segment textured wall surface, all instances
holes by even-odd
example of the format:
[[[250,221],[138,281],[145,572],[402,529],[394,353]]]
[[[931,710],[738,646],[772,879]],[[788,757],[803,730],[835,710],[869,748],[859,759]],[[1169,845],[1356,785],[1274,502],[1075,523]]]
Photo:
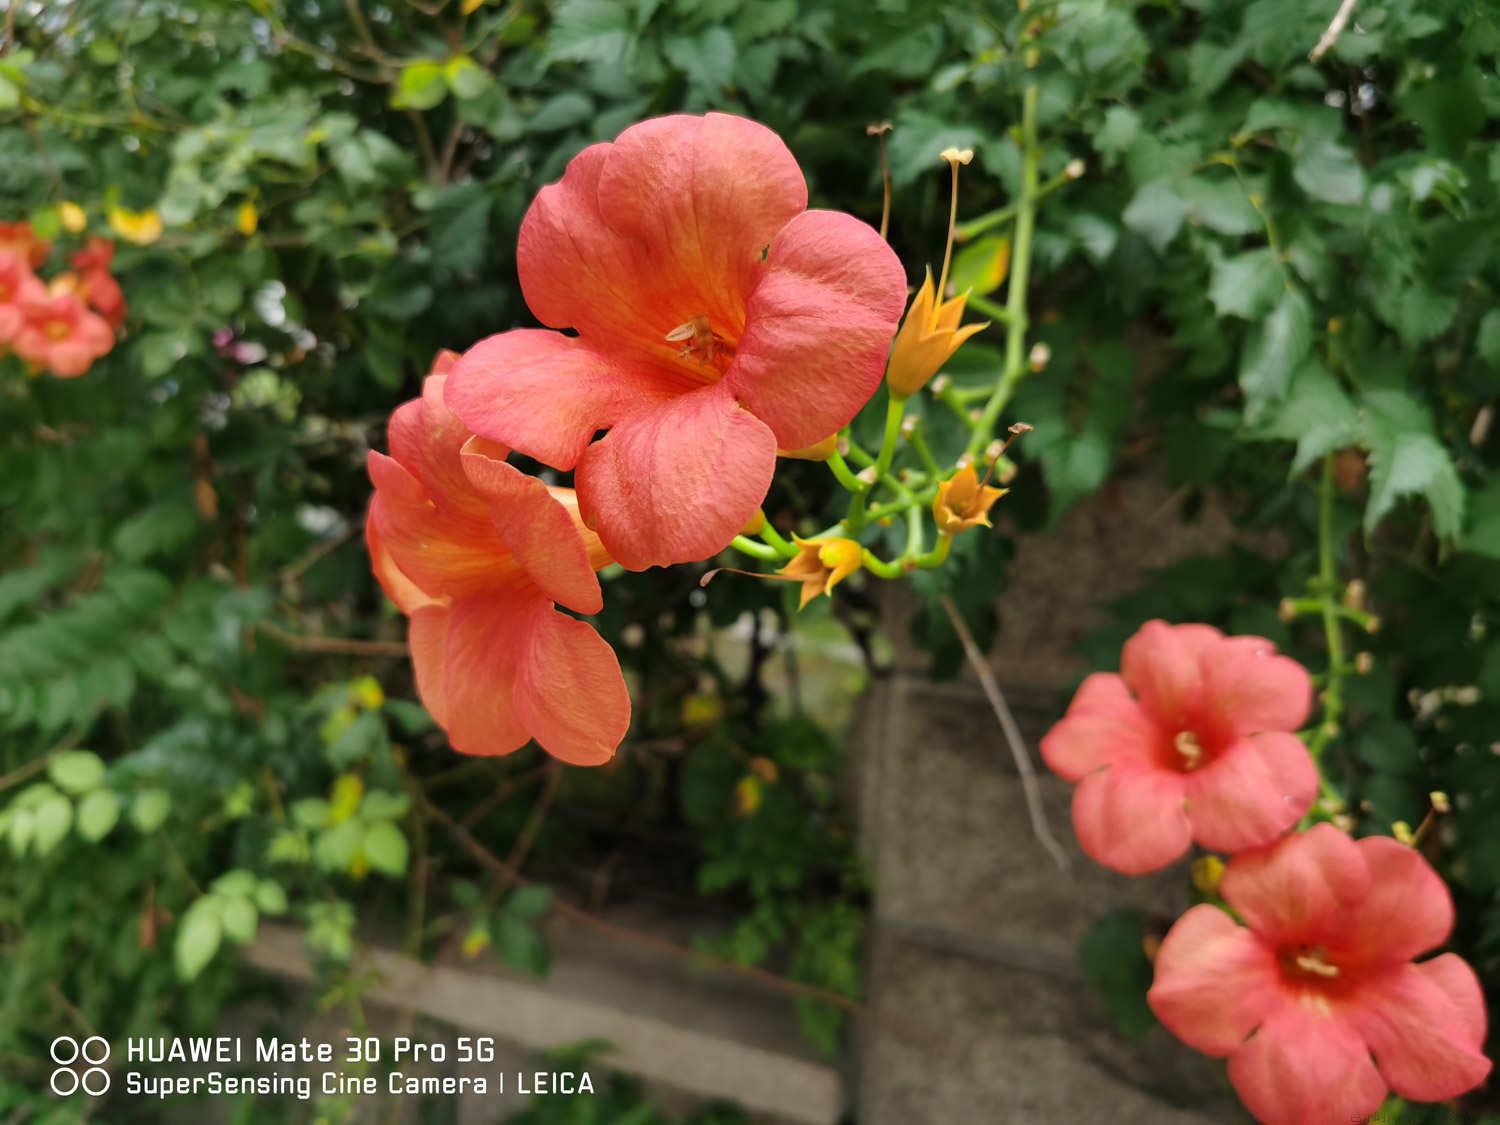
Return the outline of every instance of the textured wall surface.
[[[898,649],[894,671],[876,685],[855,737],[862,833],[877,892],[870,956],[868,1009],[857,1040],[855,1090],[860,1125],[949,1125],[960,1122],[1100,1122],[1169,1125],[1244,1121],[1218,1065],[1181,1046],[1159,1027],[1137,1043],[1118,1036],[1077,970],[1076,945],[1093,920],[1124,905],[1172,917],[1187,904],[1185,870],[1178,868],[1149,879],[1124,879],[1094,865],[1077,851],[1068,817],[1070,787],[1047,774],[1034,750],[1068,687],[1083,669],[1075,645],[1103,616],[1101,604],[1140,585],[1148,571],[1191,555],[1218,552],[1234,539],[1229,519],[1212,509],[1187,528],[1176,523],[1176,498],[1150,470],[1127,471],[1044,537],[1021,540],[1000,610],[1003,628],[990,658],[1041,777],[1050,824],[1073,858],[1069,871],[1061,871],[1031,833],[1020,780],[995,720],[972,674],[952,684],[931,684],[920,653],[903,645],[909,602],[889,607]]]

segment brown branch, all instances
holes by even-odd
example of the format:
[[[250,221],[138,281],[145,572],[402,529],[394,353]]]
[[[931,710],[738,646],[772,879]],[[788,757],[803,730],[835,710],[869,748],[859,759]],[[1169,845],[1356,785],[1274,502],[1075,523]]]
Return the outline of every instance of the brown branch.
[[[395,642],[296,634],[288,631],[270,622],[263,621],[258,624],[258,629],[267,636],[291,649],[301,652],[403,658],[409,654],[405,642]]]
[[[969,662],[979,679],[984,692],[1001,727],[1021,781],[1033,834],[1051,856],[1059,868],[1065,871],[1070,869],[1070,858],[1053,835],[1048,824],[1035,771],[1026,750],[1020,731],[989,666],[952,599],[944,593],[940,601],[959,639]]]
[[[591,929],[641,947],[653,949],[685,961],[703,963],[756,981],[761,985],[783,993],[819,1000],[852,1012],[861,1011],[859,1002],[831,990],[783,977],[759,967],[737,963],[686,947],[651,933],[635,930],[603,919],[555,895],[550,909]],[[430,816],[445,828],[473,859],[499,877],[513,884],[523,886],[532,884],[518,870],[488,849],[466,829],[422,794],[422,804]]]
[[[1357,0],[1342,0],[1330,24],[1308,55],[1310,62],[1316,63],[1334,46],[1351,19]]]

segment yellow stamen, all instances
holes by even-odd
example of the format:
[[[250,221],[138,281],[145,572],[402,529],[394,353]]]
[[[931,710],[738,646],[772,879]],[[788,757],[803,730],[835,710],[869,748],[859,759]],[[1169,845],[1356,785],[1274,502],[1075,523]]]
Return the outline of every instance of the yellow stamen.
[[[1184,730],[1179,732],[1175,737],[1173,743],[1174,747],[1184,760],[1184,764],[1188,770],[1193,770],[1203,763],[1204,752],[1196,732]]]
[[[960,164],[967,164],[973,159],[973,149],[965,149],[947,148],[940,154],[941,158],[949,163],[952,176],[952,186],[950,204],[950,213],[944,258],[936,294],[938,303],[941,303],[947,292],[947,283],[951,261],[955,234],[958,193],[958,169]]]
[[[1320,948],[1313,948],[1294,957],[1294,966],[1306,973],[1328,979],[1335,979],[1341,974],[1337,966],[1330,963],[1326,960],[1326,953]]]

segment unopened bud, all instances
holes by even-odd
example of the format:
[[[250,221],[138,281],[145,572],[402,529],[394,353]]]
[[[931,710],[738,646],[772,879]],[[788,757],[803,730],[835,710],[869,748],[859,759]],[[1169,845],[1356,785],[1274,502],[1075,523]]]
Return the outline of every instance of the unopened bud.
[[[1370,616],[1365,624],[1366,631],[1371,634],[1378,633],[1382,625],[1381,619],[1377,616]]]
[[[1071,181],[1075,181],[1079,179],[1084,175],[1086,168],[1084,161],[1076,158],[1069,161],[1065,167],[1064,172],[1065,177]]]
[[[1010,484],[1019,473],[1019,467],[1008,458],[1002,457],[996,467],[994,475],[997,483],[1003,486]]]
[[[1451,811],[1451,802],[1449,796],[1443,791],[1432,791],[1429,795],[1429,800],[1434,811],[1441,814],[1445,814]]]
[[[1191,879],[1196,889],[1205,896],[1215,896],[1218,892],[1219,884],[1225,868],[1224,860],[1217,855],[1209,854],[1194,860],[1191,867]]]
[[[1367,675],[1373,670],[1374,664],[1374,655],[1366,650],[1357,654],[1355,658],[1354,665],[1356,673],[1360,675]]]
[[[982,417],[982,411],[977,408],[973,408],[968,413],[969,421],[977,423]]]
[[[909,439],[917,427],[919,420],[916,415],[906,415],[902,420],[900,428],[900,432],[903,439]]]
[[[1045,342],[1039,342],[1032,347],[1029,357],[1029,365],[1032,372],[1039,372],[1045,369],[1051,359],[1051,349]]]
[[[1350,581],[1346,587],[1343,596],[1343,604],[1350,609],[1363,610],[1366,603],[1366,586],[1363,580],[1357,578]]]
[[[1280,602],[1278,608],[1278,616],[1281,621],[1286,622],[1291,622],[1297,617],[1297,609],[1293,600],[1288,597],[1284,597]]]
[[[870,466],[856,474],[856,479],[869,486],[873,486],[877,478],[874,467]]]
[[[1154,962],[1162,944],[1161,938],[1157,934],[1148,933],[1143,935],[1141,944],[1143,953],[1149,961]]]
[[[1340,830],[1347,833],[1353,833],[1356,823],[1355,818],[1347,814],[1341,814],[1333,817],[1331,823]]]
[[[940,374],[930,382],[930,387],[934,395],[940,395],[948,389],[952,382],[951,378],[945,374]]]
[[[984,460],[986,464],[992,464],[1002,456],[1005,448],[1004,444],[998,440],[993,440],[987,446],[984,453]]]

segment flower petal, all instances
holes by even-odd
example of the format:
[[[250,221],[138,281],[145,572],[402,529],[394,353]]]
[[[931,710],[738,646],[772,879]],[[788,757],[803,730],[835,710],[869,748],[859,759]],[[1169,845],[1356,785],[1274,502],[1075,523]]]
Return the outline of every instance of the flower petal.
[[[711,278],[724,278],[740,306],[760,275],[764,249],[807,204],[806,182],[794,157],[775,131],[742,117],[711,112],[703,117],[675,115],[646,120],[625,130],[617,138],[598,183],[600,210],[619,229],[649,247],[652,271],[672,288],[690,289]],[[709,307],[699,310],[714,319],[733,310]]]
[[[1312,686],[1309,674],[1302,665],[1288,657],[1277,655],[1273,643],[1260,637],[1238,636],[1225,638],[1203,663],[1202,669],[1206,706],[1238,735],[1266,731],[1296,731],[1306,722],[1312,703]]]
[[[1087,677],[1080,686],[1065,715],[1041,740],[1040,749],[1043,759],[1054,772],[1071,781],[1077,781],[1117,758],[1130,758],[1144,763],[1152,760],[1154,741],[1159,737],[1118,675],[1097,673]]]
[[[474,493],[462,469],[460,450],[472,435],[464,423],[445,404],[446,375],[430,375],[424,380],[420,397],[403,403],[394,411],[388,424],[388,440],[391,456],[422,484],[428,499],[441,509],[446,519],[461,518],[472,523],[476,532],[488,523],[487,505]]]
[[[1123,874],[1140,874],[1162,868],[1186,853],[1191,840],[1191,827],[1182,806],[1184,790],[1182,775],[1163,770],[1119,763],[1084,777],[1075,790],[1072,807],[1073,824],[1081,847],[1094,860]]]
[[[1231,853],[1268,844],[1298,821],[1311,806],[1318,791],[1318,773],[1303,743],[1290,733],[1270,732],[1242,738],[1201,768],[1187,775],[1187,813],[1193,825],[1195,840],[1207,848]]]
[[[635,570],[700,560],[718,553],[747,524],[765,498],[774,472],[776,441],[769,428],[735,402],[721,382],[632,415],[586,451],[575,476],[581,513],[586,524],[597,532],[606,549],[625,568]]]
[[[367,456],[367,467],[376,489],[369,508],[368,522],[375,530],[375,539],[394,567],[432,600],[473,595],[501,584],[516,569],[488,515],[488,507],[473,488],[466,485],[461,492],[448,492],[435,500],[403,463],[372,450]]]
[[[846,424],[877,390],[905,302],[906,280],[900,261],[878,233],[861,221],[841,212],[811,211],[792,219],[771,244],[764,275],[751,295],[746,310],[746,328],[735,359],[725,376],[740,401],[769,425],[784,449],[809,445]]]
[[[1146,998],[1154,1013],[1173,1034],[1193,1048],[1215,1057],[1226,1057],[1242,1045],[1249,1034],[1281,1001],[1280,974],[1275,952],[1216,906],[1201,904],[1190,909],[1175,922],[1164,939],[1154,962],[1154,980]]]
[[[551,755],[572,765],[597,766],[611,759],[629,727],[631,704],[617,657],[611,647],[586,623],[559,613],[549,606],[539,605],[530,609],[525,650],[514,688],[515,713],[533,737]]]
[[[407,642],[411,657],[417,690],[423,704],[438,725],[446,729],[448,712],[445,673],[447,638],[450,611],[447,606],[431,603],[412,610],[410,617]]]
[[[1383,1102],[1387,1089],[1358,1034],[1339,1017],[1298,1001],[1282,1005],[1267,1017],[1256,1034],[1229,1058],[1229,1077],[1244,1104],[1259,1120],[1270,1125],[1328,1125],[1335,1122],[1364,1122]]]
[[[1446,964],[1435,972],[1423,972],[1421,966],[1401,965],[1363,981],[1345,1006],[1347,1017],[1373,1053],[1381,1075],[1399,1096],[1424,1101],[1436,1101],[1456,1096],[1481,1083],[1490,1070],[1490,1062],[1481,1052],[1483,1032],[1483,998],[1473,971],[1454,955],[1446,955]],[[1476,1010],[1479,1018],[1480,1036],[1473,1036]]]
[[[1223,640],[1223,635],[1211,626],[1196,624],[1174,626],[1158,619],[1146,623],[1122,646],[1121,675],[1149,713],[1163,725],[1175,730],[1191,727],[1200,713],[1203,699],[1203,679],[1201,658]]]
[[[1367,966],[1400,964],[1439,946],[1448,938],[1454,926],[1454,906],[1447,885],[1420,852],[1385,835],[1361,838],[1356,845],[1372,876],[1369,893],[1348,912],[1343,956]]]
[[[1327,823],[1290,835],[1267,847],[1241,852],[1230,861],[1220,883],[1221,894],[1259,935],[1272,943],[1326,945],[1336,942],[1347,925],[1346,914],[1371,890],[1370,870],[1354,840]]]
[[[666,400],[684,389],[650,368],[624,366],[605,359],[578,340],[548,330],[520,329],[489,336],[465,352],[448,377],[445,393],[446,403],[472,432],[506,445],[559,470],[571,470],[597,431],[613,425],[619,418],[649,402]]]
[[[675,327],[701,315],[728,338],[737,338],[744,327],[744,303],[761,271],[761,255],[783,226],[806,207],[806,184],[793,157],[773,131],[742,118],[712,113],[705,117],[671,116],[645,121],[626,130],[611,144],[591,145],[572,160],[561,182],[542,189],[523,221],[518,246],[518,269],[527,303],[540,321],[553,327],[575,327],[585,341],[607,349],[609,354],[675,366],[677,348],[664,338]]]
[[[504,460],[502,449],[475,437],[464,446],[461,456],[464,471],[475,489],[490,502],[492,519],[502,542],[533,583],[552,600],[580,613],[593,614],[602,610],[602,594],[579,527],[540,479],[524,474]]]
[[[373,572],[384,593],[403,613],[409,616],[422,606],[439,604],[437,600],[430,597],[403,573],[380,538],[373,510],[367,516],[365,530],[367,548],[371,559]]]
[[[440,662],[428,657],[427,683],[418,664],[418,685],[428,709],[440,720],[454,749],[465,754],[488,756],[506,755],[522,747],[533,736],[514,704],[515,688],[528,637],[528,623],[535,612],[555,612],[540,592],[506,592],[499,596],[469,598],[455,602],[448,612]],[[415,662],[420,652],[430,650],[434,643],[418,633],[418,619],[435,611],[424,609],[413,616],[412,652]],[[428,702],[429,694],[441,700],[437,710]]]

